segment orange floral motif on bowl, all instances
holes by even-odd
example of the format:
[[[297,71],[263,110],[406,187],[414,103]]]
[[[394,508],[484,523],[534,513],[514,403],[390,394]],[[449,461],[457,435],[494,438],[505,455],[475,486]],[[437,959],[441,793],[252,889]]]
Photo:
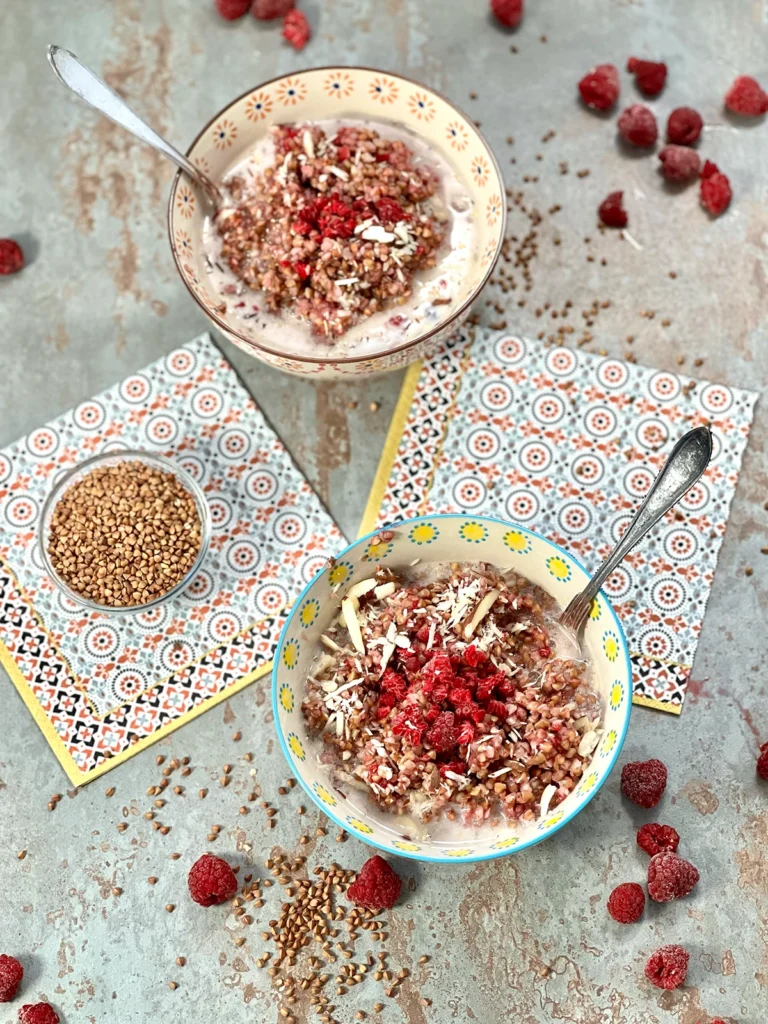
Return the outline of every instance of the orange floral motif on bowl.
[[[502,212],[501,198],[498,195],[489,200],[486,209],[486,218],[487,224],[491,227],[496,224]]]
[[[488,183],[490,172],[488,161],[483,156],[476,156],[472,162],[472,174],[475,180],[480,187],[485,187]]]
[[[434,104],[425,93],[416,92],[409,97],[408,104],[410,112],[420,121],[430,122],[435,118],[436,111]]]
[[[269,94],[265,91],[261,90],[252,94],[247,100],[245,108],[245,115],[248,120],[257,122],[266,118],[273,108],[273,101]]]
[[[463,152],[467,147],[469,139],[468,132],[462,123],[458,121],[453,121],[447,127],[446,132],[446,136],[451,147],[458,152]]]
[[[186,185],[182,185],[177,189],[176,203],[177,211],[186,219],[190,219],[194,213],[196,200],[194,195]]]
[[[238,134],[238,129],[234,122],[228,119],[222,119],[216,123],[212,131],[213,142],[216,148],[223,150],[230,148],[233,144]]]
[[[286,78],[278,87],[277,96],[278,101],[284,106],[293,106],[305,99],[307,95],[307,85],[298,77]]]
[[[394,103],[397,99],[399,94],[399,90],[395,82],[383,76],[378,76],[370,83],[369,92],[371,98],[385,105]]]
[[[327,94],[333,98],[344,99],[352,95],[354,91],[354,85],[351,77],[348,73],[341,71],[335,71],[326,78],[324,82],[324,88]]]

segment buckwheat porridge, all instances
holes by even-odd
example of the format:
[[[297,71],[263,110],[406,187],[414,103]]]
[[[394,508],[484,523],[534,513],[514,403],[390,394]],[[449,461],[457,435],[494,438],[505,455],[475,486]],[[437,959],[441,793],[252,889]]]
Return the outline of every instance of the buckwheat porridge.
[[[562,802],[577,785],[598,742],[601,726],[600,702],[592,687],[589,663],[558,656],[551,624],[556,605],[551,597],[516,574],[481,563],[456,563],[395,574],[387,568],[347,589],[341,600],[340,618],[322,636],[322,648],[311,668],[302,709],[310,734],[319,740],[318,755],[338,790],[348,785],[365,791],[380,807],[422,823],[438,819],[474,824],[535,820]]]
[[[441,321],[461,303],[475,248],[474,210],[468,191],[447,161],[415,134],[384,121],[322,121],[309,124],[275,125],[245,160],[236,165],[223,183],[229,203],[204,225],[205,267],[228,315],[240,318],[243,331],[289,354],[317,354],[318,347],[331,358],[351,351],[360,356],[396,346]]]

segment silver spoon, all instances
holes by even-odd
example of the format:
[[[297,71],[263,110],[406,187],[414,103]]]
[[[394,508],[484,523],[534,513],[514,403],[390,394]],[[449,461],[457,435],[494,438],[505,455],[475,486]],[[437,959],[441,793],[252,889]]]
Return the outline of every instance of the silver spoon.
[[[47,50],[48,59],[57,77],[83,100],[144,142],[150,145],[172,161],[193,180],[198,183],[215,206],[222,206],[223,198],[219,188],[184,156],[151,128],[107,85],[68,50],[49,44]]]
[[[559,623],[576,643],[586,621],[591,603],[605,581],[624,558],[646,535],[650,530],[702,476],[712,456],[712,436],[708,427],[701,426],[687,432],[676,444],[619,542],[597,570],[584,590],[573,598],[560,617]]]

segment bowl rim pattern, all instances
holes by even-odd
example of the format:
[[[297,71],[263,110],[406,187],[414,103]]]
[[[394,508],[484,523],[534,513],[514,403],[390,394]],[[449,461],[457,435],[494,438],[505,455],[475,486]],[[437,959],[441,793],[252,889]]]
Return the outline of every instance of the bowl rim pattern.
[[[336,815],[331,807],[321,802],[313,790],[304,780],[300,772],[296,772],[298,782],[318,809],[336,825],[357,839],[383,853],[412,860],[443,865],[449,863],[464,864],[488,861],[524,851],[551,837],[563,828],[592,801],[612,772],[623,746],[629,726],[632,706],[631,695],[632,668],[627,640],[619,618],[602,588],[599,593],[612,620],[623,655],[624,666],[630,685],[626,716],[608,760],[605,772],[585,797],[555,825],[529,839],[503,849],[491,850],[486,853],[473,853],[463,856],[432,856],[420,851],[416,852],[398,848],[396,852],[367,835],[363,834]],[[536,538],[567,557],[588,579],[590,575],[580,561],[567,549],[539,533],[512,521],[493,516],[458,513],[433,513],[395,522],[378,528],[357,538],[334,556],[338,563],[352,551],[378,535],[381,531],[436,520],[468,520],[491,523],[512,529]],[[290,754],[287,740],[279,723],[279,695],[278,672],[289,629],[312,587],[326,569],[324,568],[305,586],[297,597],[282,630],[274,658],[271,679],[273,720],[282,752],[292,772],[296,771],[295,764]]]
[[[191,158],[192,151],[208,130],[234,106],[256,91],[264,89],[284,79],[298,77],[311,72],[356,71],[377,74],[385,74],[431,93],[452,109],[461,119],[469,122],[487,151],[492,167],[498,178],[502,198],[498,240],[495,251],[486,272],[466,300],[445,319],[426,332],[394,348],[389,348],[377,354],[376,358],[398,355],[430,340],[454,324],[460,323],[482,292],[491,276],[500,257],[506,234],[507,212],[504,189],[504,177],[493,148],[480,130],[463,110],[436,89],[406,75],[364,65],[321,65],[278,75],[252,86],[226,104],[203,126],[185,151],[185,156]],[[226,334],[231,334],[244,344],[279,358],[289,358],[301,363],[326,365],[329,361],[328,355],[304,355],[297,357],[241,334],[206,305],[191,287],[182,269],[180,258],[173,243],[173,214],[177,189],[184,172],[179,169],[171,182],[167,213],[167,233],[175,267],[188,292],[206,316]],[[330,361],[339,365],[360,363],[372,358],[368,355],[335,357]]]

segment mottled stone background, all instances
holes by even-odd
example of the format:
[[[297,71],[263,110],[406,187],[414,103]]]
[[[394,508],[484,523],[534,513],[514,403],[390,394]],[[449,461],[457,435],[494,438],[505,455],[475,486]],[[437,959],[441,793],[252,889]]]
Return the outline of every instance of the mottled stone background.
[[[45,64],[45,43],[69,47],[96,69],[154,125],[183,147],[223,104],[252,84],[298,67],[334,63],[377,65],[416,76],[471,111],[501,158],[510,187],[524,190],[524,205],[541,212],[531,292],[491,290],[482,319],[533,335],[557,325],[535,309],[573,301],[574,344],[593,300],[612,302],[593,319],[591,348],[677,371],[704,359],[700,375],[753,389],[765,383],[768,124],[740,125],[723,115],[719,100],[736,72],[768,76],[768,6],[764,0],[529,0],[526,22],[514,36],[493,28],[482,0],[305,0],[316,36],[301,55],[281,43],[278,26],[220,22],[208,0],[71,0],[53,4],[6,0],[0,20],[0,234],[19,237],[32,263],[20,276],[0,281],[0,445],[20,435],[199,333],[207,324],[174,275],[163,218],[172,168],[65,92]],[[753,766],[758,738],[768,739],[765,672],[766,562],[766,410],[759,408],[699,648],[690,695],[680,720],[636,708],[622,760],[662,755],[671,771],[661,818],[677,827],[703,881],[685,903],[651,907],[640,924],[623,929],[606,918],[604,899],[617,882],[641,878],[646,858],[635,849],[632,827],[651,816],[631,811],[619,798],[618,773],[577,821],[541,847],[487,866],[451,870],[404,864],[407,898],[388,921],[390,961],[414,971],[381,1021],[606,1024],[697,1024],[715,1014],[741,1024],[763,1024],[768,993],[768,791],[756,783]],[[0,946],[26,962],[25,1001],[46,996],[68,1022],[276,1021],[278,1010],[266,976],[254,964],[263,947],[257,922],[237,949],[234,917],[193,906],[184,895],[186,868],[204,848],[211,824],[223,825],[215,848],[244,864],[260,863],[275,843],[292,850],[301,831],[299,792],[277,796],[286,768],[273,742],[265,683],[254,686],[78,794],[72,793],[40,733],[5,677],[0,682]],[[226,345],[222,346],[345,531],[355,532],[398,390],[397,376],[360,384],[304,383],[280,376]],[[713,222],[698,208],[695,188],[679,194],[660,186],[653,159],[627,155],[614,142],[612,123],[577,107],[574,83],[592,62],[625,62],[629,53],[668,61],[670,82],[654,108],[663,114],[684,102],[700,107],[707,123],[702,148],[731,175],[735,198],[729,214]],[[172,830],[164,837],[143,818],[158,753],[189,757],[194,771],[160,814]],[[641,974],[651,949],[678,940],[692,951],[689,984],[671,995],[651,988]],[[595,233],[595,206],[608,191],[624,188],[634,244]],[[353,841],[337,846],[331,836],[304,848],[311,861],[359,867],[367,852]],[[246,818],[237,813],[254,780],[280,808],[274,832],[257,803]],[[381,988],[369,980],[339,1001],[339,1021],[379,1000]],[[517,211],[509,226],[522,240],[530,222]],[[235,765],[231,787],[216,781],[225,760]],[[273,917],[280,897],[271,889],[261,915]],[[54,813],[45,808],[53,792],[66,794]],[[241,753],[255,753],[256,779]],[[637,98],[624,74],[624,100]]]

